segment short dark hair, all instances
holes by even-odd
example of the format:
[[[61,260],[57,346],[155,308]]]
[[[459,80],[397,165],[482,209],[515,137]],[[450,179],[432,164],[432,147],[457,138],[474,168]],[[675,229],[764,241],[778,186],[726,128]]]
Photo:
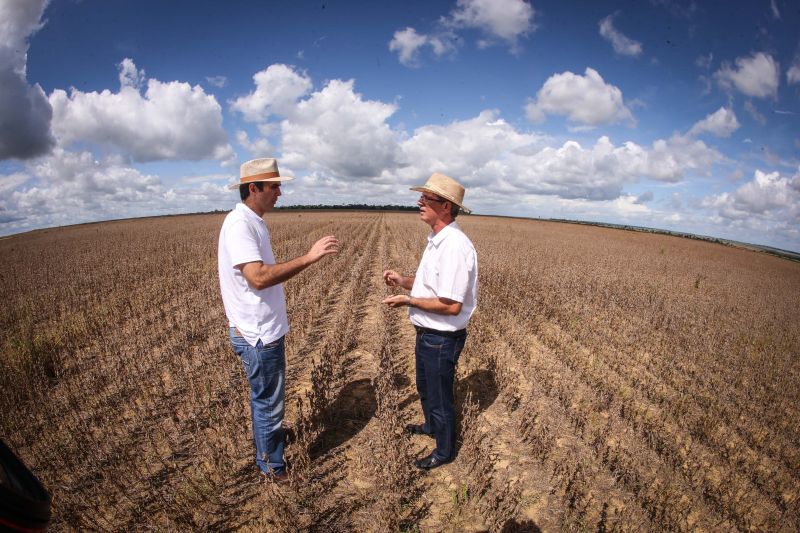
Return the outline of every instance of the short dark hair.
[[[240,196],[243,203],[250,195],[249,188],[250,182],[245,184],[241,184],[239,188]],[[263,191],[264,186],[264,182],[252,182],[256,187],[259,191]]]
[[[451,201],[451,208],[450,213],[452,218],[454,219],[456,218],[460,211],[460,206]]]

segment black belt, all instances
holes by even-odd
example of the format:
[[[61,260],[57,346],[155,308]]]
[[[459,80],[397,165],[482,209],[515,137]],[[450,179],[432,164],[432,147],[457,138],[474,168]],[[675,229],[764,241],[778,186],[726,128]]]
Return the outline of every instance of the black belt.
[[[414,325],[415,328],[418,334],[423,334],[427,333],[449,338],[457,338],[466,335],[466,329],[462,329],[457,331],[442,331],[423,327]]]

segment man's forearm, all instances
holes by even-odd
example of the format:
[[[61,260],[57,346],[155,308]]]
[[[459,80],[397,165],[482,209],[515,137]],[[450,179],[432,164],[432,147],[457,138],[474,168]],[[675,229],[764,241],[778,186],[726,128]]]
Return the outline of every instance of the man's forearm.
[[[270,265],[265,264],[253,265],[256,269],[251,273],[245,273],[248,283],[257,290],[261,290],[281,283],[295,276],[313,263],[306,255],[302,255],[286,262]],[[249,264],[244,267],[249,269]]]
[[[415,276],[403,276],[400,284],[402,288],[406,289],[407,290],[411,290],[413,286],[415,280]]]
[[[454,316],[459,314],[463,303],[436,297],[421,298],[409,296],[407,305],[427,312],[431,312],[437,314]]]

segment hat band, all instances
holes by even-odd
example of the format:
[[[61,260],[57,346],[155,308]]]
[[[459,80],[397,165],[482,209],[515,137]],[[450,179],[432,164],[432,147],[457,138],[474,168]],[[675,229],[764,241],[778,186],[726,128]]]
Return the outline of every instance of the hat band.
[[[269,178],[280,177],[280,173],[276,171],[277,172],[271,172],[259,174],[254,175],[245,177],[240,179],[240,184],[245,184],[258,181]]]

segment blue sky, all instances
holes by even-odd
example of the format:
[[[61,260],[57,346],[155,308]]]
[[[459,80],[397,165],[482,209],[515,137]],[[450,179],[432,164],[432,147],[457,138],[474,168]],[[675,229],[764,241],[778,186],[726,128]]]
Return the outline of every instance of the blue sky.
[[[800,7],[795,0],[753,0],[718,3],[664,0],[633,2],[577,2],[502,0],[461,0],[446,2],[294,2],[95,0],[0,0],[0,235],[59,225],[118,218],[232,208],[238,197],[225,186],[238,178],[238,165],[252,157],[277,156],[282,172],[297,177],[285,186],[281,204],[414,204],[417,195],[407,189],[438,170],[466,184],[465,204],[477,213],[586,220],[644,226],[715,236],[800,251]]]

